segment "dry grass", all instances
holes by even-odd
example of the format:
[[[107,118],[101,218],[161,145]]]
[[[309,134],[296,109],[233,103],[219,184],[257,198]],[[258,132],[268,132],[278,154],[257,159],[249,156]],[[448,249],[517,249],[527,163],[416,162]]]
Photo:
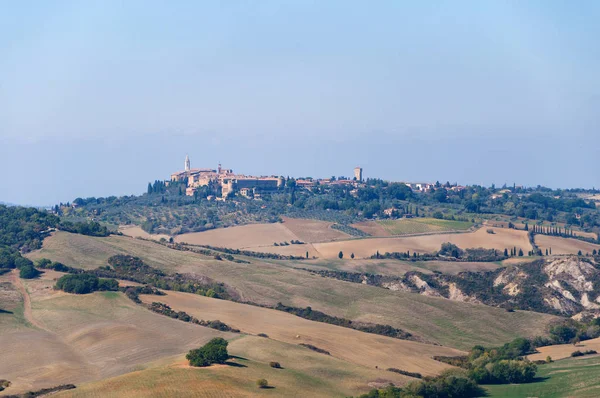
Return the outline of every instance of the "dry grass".
[[[429,253],[439,250],[443,242],[451,242],[462,248],[476,248],[480,247],[501,250],[514,247],[521,248],[526,252],[532,249],[526,232],[506,229],[494,229],[494,234],[488,234],[484,228],[471,233],[426,235],[422,236],[391,238],[380,238],[353,240],[314,244],[315,248],[323,258],[336,259],[340,250],[348,257],[351,253],[360,258],[366,258],[372,256],[378,251],[382,254],[386,252],[407,252]]]
[[[316,353],[298,346],[258,337],[246,336],[230,343],[228,350],[231,355],[238,356],[231,363],[238,366],[225,366],[219,365],[206,368],[189,368],[181,357],[169,365],[162,365],[110,379],[82,385],[74,390],[59,394],[60,397],[136,397],[140,396],[185,397],[251,397],[264,395],[294,397],[335,397],[356,396],[371,389],[369,384],[376,380],[403,385],[409,378],[382,370],[369,369],[328,356]],[[256,380],[260,378],[264,378],[275,388],[263,390],[257,388]],[[273,369],[267,364],[273,360],[281,362],[283,369]]]
[[[448,366],[430,358],[435,355],[461,355],[460,351],[444,347],[419,343],[370,334],[328,324],[310,321],[284,312],[178,292],[167,292],[167,296],[140,296],[144,302],[158,301],[168,304],[174,309],[184,311],[199,318],[208,319],[218,319],[249,334],[266,333],[270,338],[293,344],[307,343],[328,351],[335,357],[370,368],[377,366],[383,368],[394,367],[429,375],[437,374]]]
[[[145,231],[139,226],[120,226],[117,230],[125,235],[130,236],[136,238],[138,237],[146,239],[160,240],[162,238],[169,239],[169,235],[163,234],[150,234]]]
[[[134,304],[120,293],[108,292],[78,296],[52,291],[51,286],[55,283],[44,274],[43,278],[26,282],[26,288],[32,299],[32,316],[46,329],[16,327],[11,330],[4,330],[0,336],[0,345],[3,349],[0,364],[0,374],[13,383],[9,393],[16,393],[66,383],[77,383],[114,376],[138,369],[143,364],[167,356],[179,354],[204,343],[214,336],[233,336],[228,334],[174,320],[151,312]]]
[[[548,355],[554,360],[564,359],[570,357],[571,353],[577,351],[596,350],[594,351],[600,352],[600,338],[583,341],[576,345],[570,344],[562,344],[536,348],[540,352],[527,356],[531,360],[545,360]]]
[[[333,223],[324,221],[305,219],[299,219],[283,217],[284,223],[282,224],[294,234],[299,237],[301,241],[310,243],[331,241],[336,240],[346,239],[350,238],[350,235],[330,227]]]
[[[276,243],[288,241],[301,239],[293,233],[282,223],[273,223],[271,224],[255,224],[226,228],[222,228],[201,232],[178,235],[175,239],[176,242],[183,242],[192,244],[207,245],[240,249],[254,249],[258,247],[271,246]]]
[[[273,305],[278,302],[301,307],[309,306],[329,314],[355,320],[362,320],[395,326],[432,341],[457,348],[468,349],[476,344],[499,345],[518,337],[543,334],[546,324],[556,318],[543,314],[524,312],[508,313],[501,309],[400,292],[395,292],[380,288],[344,282],[312,275],[307,272],[289,268],[290,264],[300,265],[304,262],[259,261],[251,258],[252,264],[239,264],[211,259],[191,253],[172,250],[157,244],[124,237],[95,238],[65,233],[58,233],[45,240],[43,249],[30,256],[35,257],[47,257],[75,267],[103,266],[112,254],[127,253],[141,257],[151,265],[173,272],[189,272],[205,275],[234,287],[244,300]]]
[[[417,271],[425,273],[430,273],[433,271],[438,271],[447,274],[455,274],[465,271],[491,271],[501,266],[497,263],[483,262],[459,262],[437,261],[408,261],[385,259],[355,259],[351,261],[341,260],[326,260],[319,259],[315,260],[290,262],[290,266],[297,268],[302,268],[314,270],[326,270],[355,272],[377,274],[392,276],[401,276],[410,271]]]
[[[600,251],[600,245],[588,243],[577,239],[565,238],[542,235],[535,235],[535,241],[539,248],[544,251],[547,249],[552,249],[552,254],[577,254],[580,249],[583,254],[590,253],[590,254],[595,250]]]

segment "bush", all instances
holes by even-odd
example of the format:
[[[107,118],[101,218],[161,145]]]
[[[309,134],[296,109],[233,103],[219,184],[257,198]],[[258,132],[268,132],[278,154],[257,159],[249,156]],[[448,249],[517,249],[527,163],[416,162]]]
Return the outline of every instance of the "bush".
[[[268,387],[268,381],[265,379],[258,379],[256,382],[257,386],[260,388],[264,388]]]
[[[321,353],[327,355],[331,355],[329,351],[319,348],[310,344],[302,343],[299,344],[299,345],[307,348],[316,352]]]
[[[270,362],[270,367],[278,369],[281,369],[281,366],[279,362]]]
[[[571,353],[570,357],[578,357],[586,355],[598,354],[597,353],[595,350],[587,350],[582,352],[578,350],[576,351]]]
[[[42,273],[36,269],[31,265],[26,265],[28,266],[21,267],[19,272],[20,278],[25,279],[31,279],[36,277],[40,275]]]
[[[7,380],[3,379],[0,379],[0,391],[2,391],[6,388],[8,388],[11,384],[11,382]]]
[[[533,363],[528,361],[510,360],[501,360],[497,362],[490,362],[480,367],[475,367],[470,371],[469,376],[479,384],[503,384],[526,383],[533,381],[538,367]]]
[[[457,258],[463,257],[462,256],[464,252],[456,245],[448,242],[441,244],[441,250],[440,248],[439,254],[443,256],[447,256]]]
[[[410,372],[402,370],[395,368],[388,368],[387,371],[393,372],[411,377],[416,378],[422,379],[423,378],[422,374],[413,372]]]
[[[88,274],[68,274],[70,275],[65,275],[58,279],[55,287],[68,293],[81,294],[85,294],[100,290],[113,291],[118,291],[118,282],[113,279],[101,279],[96,276]]]
[[[264,333],[260,333],[256,336],[267,338],[270,337],[266,334]]]
[[[202,367],[208,366],[215,363],[222,364],[229,358],[227,350],[228,342],[222,338],[214,338],[201,348],[190,350],[186,356],[191,366]]]

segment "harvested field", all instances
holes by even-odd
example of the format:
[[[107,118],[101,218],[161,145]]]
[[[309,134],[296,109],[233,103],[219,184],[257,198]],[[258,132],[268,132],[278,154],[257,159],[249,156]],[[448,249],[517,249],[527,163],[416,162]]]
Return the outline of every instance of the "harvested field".
[[[161,234],[150,234],[145,231],[139,226],[120,226],[117,230],[125,235],[130,236],[136,238],[138,237],[146,239],[160,240],[161,238],[170,239],[169,235]]]
[[[175,241],[201,245],[207,245],[221,247],[240,249],[248,249],[253,250],[258,247],[272,247],[275,242],[279,243],[294,240],[302,240],[292,232],[282,223],[273,223],[271,224],[255,224],[225,228],[221,228],[202,232],[182,234],[175,237]]]
[[[583,254],[592,253],[594,249],[600,252],[600,245],[593,244],[576,239],[556,237],[552,236],[540,235],[535,235],[535,241],[539,248],[544,251],[551,248],[552,250],[552,254],[577,254],[580,249]]]
[[[564,344],[541,347],[537,348],[538,353],[527,356],[531,360],[545,360],[548,355],[554,360],[558,360],[570,357],[571,353],[575,351],[579,351],[594,350],[600,353],[600,338],[598,338],[580,342],[575,345],[571,344]]]
[[[330,352],[332,356],[347,361],[370,368],[377,366],[382,368],[399,367],[412,372],[419,372],[426,375],[435,375],[448,366],[429,358],[435,355],[460,355],[461,352],[450,348],[400,340],[318,322],[313,322],[284,312],[178,292],[167,292],[167,296],[139,296],[144,302],[159,301],[167,304],[174,308],[203,319],[218,319],[249,334],[266,333],[270,338],[292,344],[310,344]]]
[[[351,237],[350,235],[330,227],[334,223],[308,219],[300,219],[283,217],[284,222],[283,225],[302,241],[307,243],[324,242],[336,240],[347,239]]]
[[[149,396],[204,397],[250,397],[267,394],[289,397],[340,397],[355,396],[367,392],[372,388],[369,384],[376,380],[391,382],[399,386],[412,379],[383,370],[370,369],[340,360],[334,357],[318,354],[294,344],[288,344],[270,339],[251,336],[245,336],[230,342],[228,349],[229,353],[237,357],[229,361],[230,366],[215,365],[205,368],[190,368],[182,357],[175,358],[169,365],[161,365],[110,379],[81,385],[77,389],[59,394],[60,397],[127,397]],[[266,378],[273,389],[267,390],[257,390],[256,380],[260,378]],[[283,369],[274,369],[269,366],[269,361],[279,361]]]
[[[482,262],[459,262],[437,261],[408,261],[385,259],[356,259],[351,261],[339,260],[315,260],[296,262],[291,262],[290,265],[296,268],[304,268],[314,270],[325,270],[355,272],[378,274],[392,276],[401,276],[410,271],[417,271],[425,273],[430,273],[433,271],[438,271],[447,274],[455,274],[465,271],[486,271],[493,270],[499,267],[498,263]]]
[[[398,238],[380,238],[353,240],[314,244],[315,248],[323,258],[336,259],[340,250],[347,256],[352,252],[359,258],[367,258],[373,255],[378,251],[382,254],[389,252],[407,252],[429,253],[439,250],[443,242],[451,242],[463,249],[480,247],[501,250],[514,247],[521,248],[526,252],[532,249],[528,239],[527,232],[507,229],[494,229],[495,234],[489,234],[483,228],[471,233],[449,234],[440,234]]]
[[[27,294],[30,294],[32,315],[39,327],[5,329],[0,336],[0,344],[3,348],[0,364],[0,375],[14,383],[7,392],[15,393],[67,383],[77,383],[109,377],[136,370],[141,365],[162,357],[180,354],[216,336],[228,337],[232,335],[170,319],[137,306],[120,293],[108,292],[78,296],[52,290],[53,281],[44,277],[25,282]]]
[[[189,262],[190,253],[168,249],[156,243],[124,236],[112,236],[100,238],[91,238],[86,236],[61,232],[56,232],[50,237],[44,240],[42,250],[29,253],[27,257],[33,260],[48,258],[72,266],[85,269],[92,269],[107,265],[108,258],[117,254],[127,254],[143,258],[151,266],[166,270],[172,270],[176,267],[184,265]],[[196,254],[192,256],[196,264],[206,261],[214,262],[214,258]]]
[[[310,306],[325,313],[350,319],[391,325],[405,330],[429,340],[461,349],[470,349],[474,344],[499,345],[518,337],[542,335],[547,323],[557,318],[548,315],[519,311],[508,313],[502,309],[389,290],[325,278],[303,271],[289,268],[289,264],[302,265],[301,261],[259,261],[251,257],[251,264],[240,264],[216,260],[192,253],[173,250],[155,243],[119,236],[95,238],[61,232],[45,239],[43,249],[27,256],[36,258],[45,257],[76,267],[89,268],[93,265],[105,265],[108,258],[113,254],[128,253],[143,258],[148,264],[172,272],[189,272],[207,276],[235,288],[243,300],[272,305],[281,302],[285,304],[303,307]]]

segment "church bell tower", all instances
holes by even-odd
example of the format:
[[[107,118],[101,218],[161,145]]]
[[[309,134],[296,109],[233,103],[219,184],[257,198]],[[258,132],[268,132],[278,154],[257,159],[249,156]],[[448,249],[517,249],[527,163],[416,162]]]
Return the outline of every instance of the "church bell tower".
[[[189,172],[191,168],[190,165],[190,160],[188,155],[186,155],[185,162],[185,171],[188,172]]]

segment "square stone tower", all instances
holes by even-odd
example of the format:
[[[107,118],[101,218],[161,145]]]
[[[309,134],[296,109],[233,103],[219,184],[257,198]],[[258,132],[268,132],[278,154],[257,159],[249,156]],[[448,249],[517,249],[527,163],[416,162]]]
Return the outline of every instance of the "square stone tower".
[[[357,181],[362,181],[363,177],[362,172],[363,174],[363,169],[360,167],[355,167],[354,170],[354,176]]]

